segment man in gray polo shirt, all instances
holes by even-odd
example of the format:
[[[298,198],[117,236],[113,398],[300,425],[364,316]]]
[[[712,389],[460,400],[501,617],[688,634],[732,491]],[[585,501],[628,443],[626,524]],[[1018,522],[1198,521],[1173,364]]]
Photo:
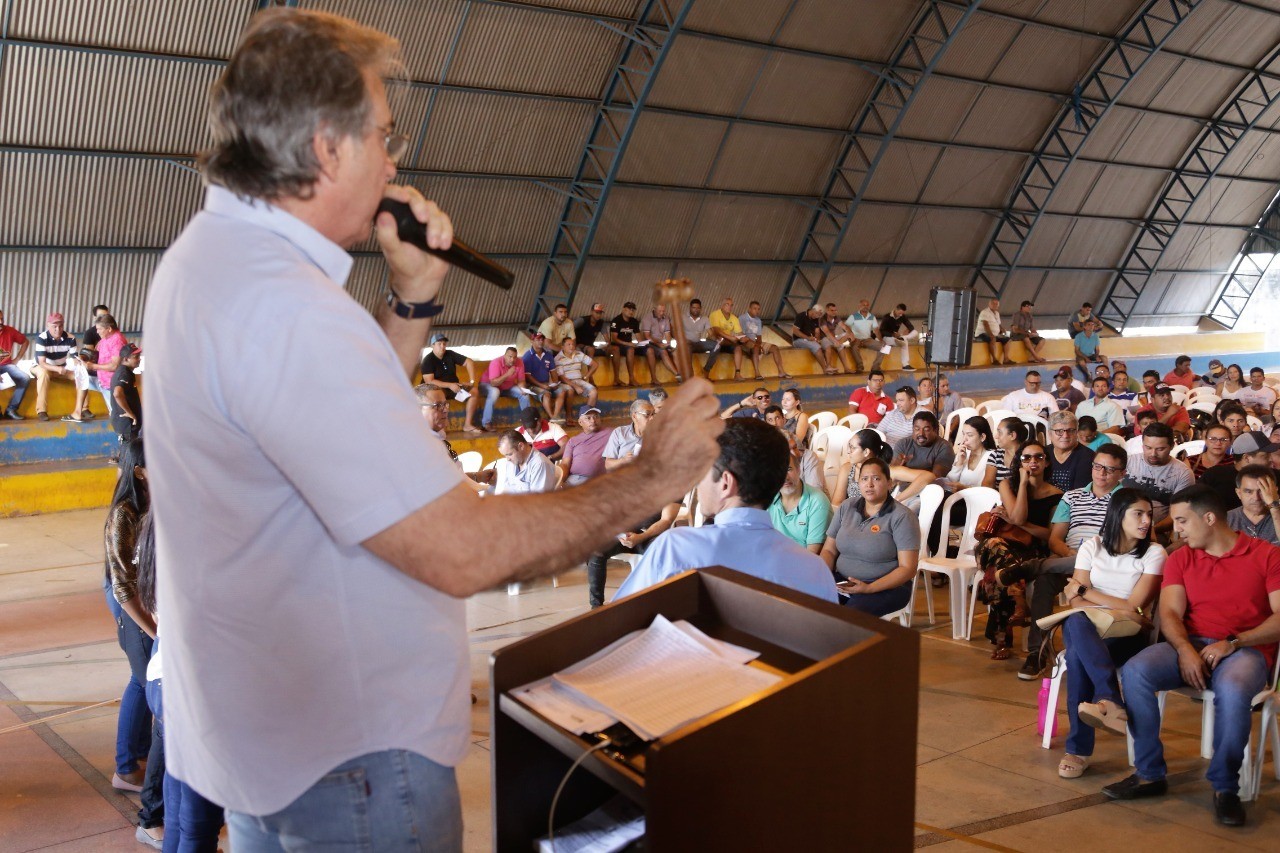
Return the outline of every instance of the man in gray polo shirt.
[[[895,457],[894,464],[918,470],[930,470],[938,477],[943,477],[950,471],[955,461],[954,450],[950,443],[940,438],[938,420],[933,413],[926,411],[917,411],[912,419],[912,435],[902,439],[893,445]]]

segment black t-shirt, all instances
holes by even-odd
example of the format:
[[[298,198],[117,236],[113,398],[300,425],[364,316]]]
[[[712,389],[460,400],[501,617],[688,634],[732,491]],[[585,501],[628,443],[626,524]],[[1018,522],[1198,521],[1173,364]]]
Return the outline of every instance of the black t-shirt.
[[[142,413],[140,399],[136,384],[135,372],[132,368],[121,365],[113,373],[110,385],[111,396],[113,400],[112,410],[113,416],[113,423],[116,427],[117,431],[121,431],[121,427],[127,428],[132,427],[133,423],[114,402],[116,388],[122,389],[128,408],[137,418],[137,424],[140,428],[142,421]]]
[[[634,317],[629,319],[620,314],[610,320],[610,333],[617,336],[620,341],[632,342],[638,339],[640,331],[640,324],[638,318]]]
[[[101,338],[95,327],[97,326],[91,326],[84,332],[83,341],[83,345],[96,348],[97,344],[100,342]]]
[[[467,358],[451,350],[446,350],[443,358],[437,357],[433,351],[428,353],[422,361],[421,370],[423,377],[430,375],[440,382],[459,383],[457,368],[466,364]]]
[[[599,321],[594,321],[588,315],[581,318],[575,325],[575,338],[579,347],[594,346],[597,341],[602,339],[605,325],[605,321],[602,317]]]
[[[818,336],[818,331],[821,321],[811,318],[807,312],[796,316],[793,324],[803,334],[807,336],[814,337]]]
[[[1065,492],[1088,485],[1092,482],[1092,465],[1095,452],[1083,444],[1078,444],[1066,461],[1059,464],[1053,449],[1048,450],[1051,468],[1048,480]]]
[[[902,327],[908,332],[914,331],[914,327],[910,320],[905,315],[895,318],[891,314],[887,314],[881,319],[880,329],[882,337],[887,338],[892,337],[898,334]]]

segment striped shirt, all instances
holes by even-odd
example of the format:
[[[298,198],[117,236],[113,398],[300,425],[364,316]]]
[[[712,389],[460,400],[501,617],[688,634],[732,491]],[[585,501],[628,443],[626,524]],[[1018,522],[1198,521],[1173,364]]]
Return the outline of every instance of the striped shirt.
[[[1114,490],[1100,497],[1096,496],[1091,484],[1065,492],[1053,515],[1051,523],[1068,523],[1068,529],[1065,538],[1066,544],[1074,550],[1078,550],[1084,541],[1100,533]]]
[[[76,340],[74,336],[64,332],[61,337],[54,339],[47,330],[35,338],[34,353],[37,363],[42,355],[48,363],[59,366],[64,365],[69,354],[76,349]]]
[[[1013,471],[1007,466],[1005,450],[1002,448],[997,448],[991,452],[991,456],[989,462],[996,467],[997,473],[996,481],[998,483],[1011,479]]]

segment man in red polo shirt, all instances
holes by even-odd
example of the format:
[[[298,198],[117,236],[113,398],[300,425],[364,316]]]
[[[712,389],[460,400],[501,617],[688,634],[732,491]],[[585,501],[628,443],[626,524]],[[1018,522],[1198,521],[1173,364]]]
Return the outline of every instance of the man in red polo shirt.
[[[873,369],[868,373],[868,383],[866,387],[855,389],[849,397],[849,414],[861,413],[868,418],[868,425],[873,426],[878,424],[881,420],[893,407],[893,400],[883,392],[885,381],[883,370]]]
[[[1238,795],[1240,770],[1252,727],[1252,698],[1268,686],[1280,638],[1280,548],[1231,530],[1222,498],[1208,486],[1196,485],[1175,493],[1169,504],[1175,532],[1188,545],[1173,552],[1166,561],[1159,605],[1159,620],[1164,641],[1148,647],[1126,663],[1121,671],[1126,709],[1103,708],[1092,716],[1110,731],[1122,734],[1125,716],[1134,740],[1135,774],[1102,789],[1106,795],[1118,800],[1160,795],[1166,792],[1166,768],[1160,736],[1161,714],[1156,693],[1185,686],[1214,690],[1214,753],[1206,775],[1213,788],[1217,822],[1230,826],[1244,825],[1245,814]]]

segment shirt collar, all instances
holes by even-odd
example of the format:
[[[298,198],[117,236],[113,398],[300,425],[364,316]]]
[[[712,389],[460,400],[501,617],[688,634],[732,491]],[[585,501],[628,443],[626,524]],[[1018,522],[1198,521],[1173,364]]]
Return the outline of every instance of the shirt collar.
[[[353,259],[348,252],[293,215],[260,199],[244,200],[222,186],[209,185],[206,196],[205,209],[210,214],[242,221],[280,236],[295,247],[329,278],[340,286],[344,286],[353,264]]]
[[[772,522],[767,510],[750,507],[737,507],[723,510],[715,515],[714,526],[719,527],[761,527],[772,528]]]
[[[876,517],[882,517],[892,512],[897,502],[890,496],[886,498],[885,502],[882,506],[880,511],[876,515]],[[855,507],[860,516],[866,518],[866,497],[860,497],[856,500]]]

